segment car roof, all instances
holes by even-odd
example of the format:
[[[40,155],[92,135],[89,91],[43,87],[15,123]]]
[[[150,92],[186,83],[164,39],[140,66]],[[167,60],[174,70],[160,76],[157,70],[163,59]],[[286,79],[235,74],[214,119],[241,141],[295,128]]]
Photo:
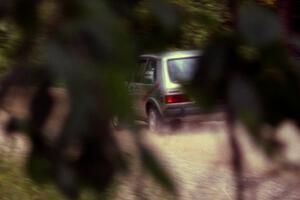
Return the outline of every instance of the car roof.
[[[182,51],[168,51],[160,53],[146,54],[141,55],[140,57],[151,57],[163,59],[163,58],[167,59],[178,58],[187,57],[191,57],[198,56],[202,54],[202,51],[198,50],[184,50]]]

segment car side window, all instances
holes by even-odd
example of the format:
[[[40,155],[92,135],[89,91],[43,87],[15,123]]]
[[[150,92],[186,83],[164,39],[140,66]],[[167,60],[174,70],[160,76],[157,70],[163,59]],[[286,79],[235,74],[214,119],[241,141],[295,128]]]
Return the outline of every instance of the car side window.
[[[158,60],[150,58],[146,66],[145,67],[143,74],[143,83],[148,84],[153,84],[156,80],[157,63],[157,61]]]
[[[143,72],[147,65],[147,61],[149,61],[145,58],[140,58],[138,61],[138,66],[136,71],[134,75],[133,82],[139,83],[142,82],[143,78]]]

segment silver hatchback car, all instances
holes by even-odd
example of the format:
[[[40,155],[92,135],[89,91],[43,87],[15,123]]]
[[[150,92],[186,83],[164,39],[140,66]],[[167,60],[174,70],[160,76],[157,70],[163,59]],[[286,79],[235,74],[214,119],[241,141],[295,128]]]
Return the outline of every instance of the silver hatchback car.
[[[194,73],[198,62],[201,57],[201,51],[175,51],[171,52],[167,52],[159,54],[146,54],[139,57],[139,67],[132,80],[128,84],[129,91],[133,98],[133,102],[134,110],[137,116],[137,119],[148,122],[149,128],[152,131],[157,131],[165,125],[168,124],[178,125],[180,122],[190,118],[196,117],[197,115],[201,114],[201,109],[182,91],[181,83],[189,81]]]

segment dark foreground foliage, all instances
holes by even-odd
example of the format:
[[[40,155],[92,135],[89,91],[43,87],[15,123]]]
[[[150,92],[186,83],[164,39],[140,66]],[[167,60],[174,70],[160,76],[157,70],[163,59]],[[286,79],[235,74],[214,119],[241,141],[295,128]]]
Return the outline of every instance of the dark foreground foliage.
[[[110,121],[113,116],[119,116],[130,124],[141,158],[142,166],[168,190],[175,193],[175,186],[155,156],[142,141],[139,130],[134,126],[130,98],[127,93],[124,83],[136,67],[136,56],[143,51],[154,51],[170,48],[199,48],[205,44],[203,56],[192,81],[186,88],[199,104],[211,110],[222,102],[226,111],[233,156],[232,162],[236,175],[239,192],[237,198],[242,199],[243,185],[241,181],[243,169],[242,157],[234,131],[234,124],[240,120],[248,129],[254,141],[269,155],[276,159],[282,146],[276,137],[276,128],[284,121],[289,120],[300,126],[299,68],[296,61],[290,55],[286,44],[285,31],[273,7],[267,7],[260,4],[234,0],[222,1],[207,0],[199,2],[194,1],[130,0],[125,1],[69,0],[2,0],[0,6],[0,16],[5,28],[0,34],[0,38],[3,43],[1,56],[5,54],[3,69],[9,68],[1,84],[0,100],[4,101],[6,94],[16,87],[32,92],[33,96],[29,105],[30,115],[24,119],[12,119],[8,126],[8,132],[14,132],[20,129],[27,133],[32,143],[32,148],[27,161],[28,171],[32,178],[39,183],[54,181],[63,192],[71,199],[78,199],[81,186],[87,186],[101,192],[108,187],[116,174],[128,170],[128,164],[112,132]],[[50,139],[44,129],[55,103],[50,91],[55,86],[64,87],[69,100],[68,114],[58,135]]]

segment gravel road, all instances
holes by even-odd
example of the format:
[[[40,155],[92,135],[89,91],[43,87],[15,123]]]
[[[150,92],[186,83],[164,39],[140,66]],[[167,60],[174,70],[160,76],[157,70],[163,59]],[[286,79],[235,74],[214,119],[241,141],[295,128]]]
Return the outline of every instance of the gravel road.
[[[236,188],[230,164],[231,156],[226,133],[226,129],[223,123],[217,123],[204,126],[195,130],[185,129],[178,132],[167,133],[165,134],[152,133],[145,131],[146,138],[149,143],[160,156],[168,171],[172,173],[179,190],[179,199],[186,200],[194,199],[197,200],[228,200],[235,199],[235,192]],[[243,182],[245,186],[244,197],[248,200],[296,200],[300,199],[300,180],[299,175],[281,170],[258,150],[253,145],[241,127],[237,127],[237,131],[242,149],[245,169]],[[139,199],[142,195],[143,199],[174,199],[160,191],[157,187],[147,181],[137,181],[139,178],[145,180],[145,174],[128,180],[134,184],[128,184],[125,180],[125,185],[121,193],[116,199]],[[278,134],[284,141],[291,145],[284,151],[287,158],[295,162],[300,160],[300,154],[299,139],[294,128],[291,125],[287,124],[282,126]],[[136,190],[130,195],[124,195],[126,190],[130,189],[129,185],[135,188],[135,182],[142,183],[142,190]],[[123,131],[121,134],[127,135]]]
[[[178,190],[177,200],[234,200],[236,188],[230,163],[231,156],[224,124],[220,123],[218,124],[208,125],[194,130],[186,129],[176,132],[171,132],[162,134],[149,132],[145,129],[144,133],[145,139],[159,157],[164,166],[172,175],[173,179],[177,186]],[[300,178],[299,174],[278,170],[276,165],[269,160],[258,150],[253,145],[243,130],[239,128],[238,133],[243,155],[244,164],[245,168],[243,181],[245,186],[245,200],[300,200]],[[174,197],[165,192],[142,170],[135,169],[128,175],[119,178],[121,184],[117,184],[117,192],[111,192],[112,199],[122,200],[145,199],[153,200],[176,199]],[[300,162],[300,140],[295,130],[291,125],[287,124],[280,129],[279,134],[283,141],[289,144],[289,148],[286,149],[285,154],[288,159],[295,162]],[[14,137],[0,137],[0,144],[2,153],[9,153],[16,156],[26,154],[28,145],[25,138],[21,136]],[[126,131],[116,132],[125,152],[132,154],[134,147],[132,144],[132,139],[131,134]],[[135,162],[133,153],[133,162]]]
[[[147,142],[161,159],[162,163],[172,175],[178,189],[178,200],[228,200],[235,199],[235,192],[236,188],[231,167],[231,152],[228,143],[225,124],[221,122],[211,122],[195,128],[185,127],[179,131],[161,134],[149,132],[144,128],[144,135]],[[245,191],[244,195],[246,200],[300,200],[300,173],[296,174],[278,169],[277,165],[262,154],[251,142],[241,127],[237,127],[237,133],[243,155],[243,163],[245,167],[243,180],[245,187]],[[174,199],[174,197],[168,194],[158,187],[144,171],[139,169],[133,171],[127,177],[120,177],[120,184],[117,184],[118,192],[112,194],[114,198],[119,200],[146,199],[155,200]],[[295,128],[291,124],[287,123],[281,126],[278,135],[287,145],[285,149],[284,156],[289,160],[295,162],[300,163],[300,138]],[[18,135],[14,137],[3,137],[0,128],[0,151],[3,153],[8,153],[16,155],[26,155],[29,146],[24,137]],[[131,134],[125,130],[116,133],[122,147],[129,155],[132,154],[132,163],[136,162]],[[25,116],[29,114],[24,109],[28,103],[28,98],[22,101],[14,102],[16,98],[11,98],[7,100],[13,109],[9,111],[19,116]],[[52,117],[57,120],[50,121],[46,129],[60,128],[57,121],[64,121],[59,118]],[[2,111],[0,114],[0,125],[8,118]],[[57,109],[59,116],[63,116],[60,111],[67,106],[62,103]]]

